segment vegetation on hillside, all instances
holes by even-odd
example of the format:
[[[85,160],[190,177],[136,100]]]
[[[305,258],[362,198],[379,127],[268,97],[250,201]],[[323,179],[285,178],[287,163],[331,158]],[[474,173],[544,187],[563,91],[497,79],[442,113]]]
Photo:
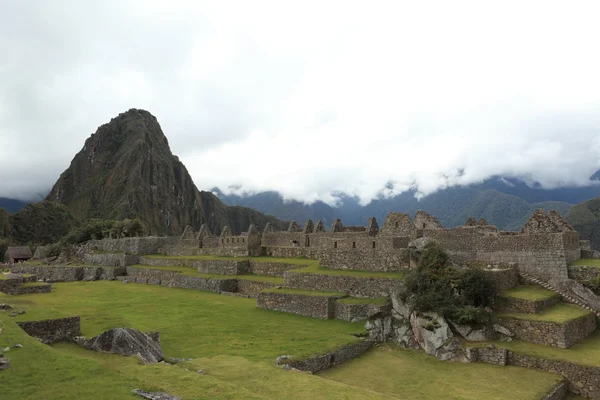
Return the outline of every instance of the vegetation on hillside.
[[[566,218],[573,228],[581,235],[582,239],[590,240],[592,247],[597,250],[600,250],[600,197],[598,197],[573,206]]]
[[[138,219],[118,221],[108,220],[93,219],[73,229],[66,235],[56,242],[46,248],[46,255],[49,257],[57,257],[65,247],[69,245],[77,245],[93,239],[99,240],[111,237],[117,238],[143,236],[145,232],[144,224]]]
[[[458,269],[449,265],[449,257],[437,243],[429,242],[420,253],[418,266],[405,274],[405,283],[402,296],[410,308],[418,312],[436,312],[455,321],[460,324],[476,324],[488,322],[489,314],[485,308],[491,306],[497,293],[494,282],[488,279],[484,272],[478,269]]]
[[[79,224],[66,206],[54,203],[45,201],[38,203],[30,204],[20,211],[9,216],[10,229],[8,237],[16,244],[25,245],[47,245],[55,242],[67,234]]]

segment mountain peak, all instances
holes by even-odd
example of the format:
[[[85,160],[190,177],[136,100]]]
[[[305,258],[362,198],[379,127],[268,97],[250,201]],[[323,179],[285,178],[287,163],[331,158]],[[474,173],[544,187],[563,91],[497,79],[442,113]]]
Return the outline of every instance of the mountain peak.
[[[214,233],[226,225],[239,232],[246,229],[251,222],[265,224],[267,220],[280,224],[275,218],[269,218],[252,210],[244,209],[236,211],[236,221],[230,221],[227,208],[213,193],[199,192],[184,165],[172,154],[167,140],[156,118],[146,110],[130,109],[102,125],[87,139],[83,148],[74,158],[69,168],[61,175],[46,199],[66,205],[78,219],[98,218],[120,220],[127,218],[140,218],[145,223],[151,234],[179,235],[188,223],[197,229],[205,222]]]

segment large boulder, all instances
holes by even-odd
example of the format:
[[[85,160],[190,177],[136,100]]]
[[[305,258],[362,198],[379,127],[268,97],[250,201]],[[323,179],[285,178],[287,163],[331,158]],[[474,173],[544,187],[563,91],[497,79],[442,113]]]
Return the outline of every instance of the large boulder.
[[[158,332],[143,333],[138,330],[129,328],[114,328],[103,333],[93,338],[87,340],[82,337],[75,338],[76,343],[88,349],[101,352],[118,354],[128,356],[138,356],[143,362],[148,364],[162,361],[164,357],[161,346]]]
[[[148,400],[182,400],[180,399],[182,398],[173,396],[167,393],[161,392],[150,392],[144,391],[140,389],[133,389],[132,392]]]
[[[415,340],[419,345],[428,354],[436,356],[436,358],[443,360],[460,359],[463,352],[460,345],[460,341],[456,338],[445,319],[441,316],[435,313],[412,313],[410,317],[410,322]]]
[[[498,335],[490,325],[475,327],[468,325],[460,325],[452,321],[450,321],[451,326],[456,333],[466,340],[471,341],[485,341],[496,340]]]
[[[9,360],[3,357],[3,354],[0,354],[0,370],[4,370],[10,368],[11,365]]]

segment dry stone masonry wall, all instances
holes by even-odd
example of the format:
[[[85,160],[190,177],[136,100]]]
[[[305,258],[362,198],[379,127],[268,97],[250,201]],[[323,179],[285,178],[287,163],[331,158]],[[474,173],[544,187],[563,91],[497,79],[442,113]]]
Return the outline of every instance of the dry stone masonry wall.
[[[71,340],[75,337],[81,335],[80,319],[79,315],[74,317],[42,320],[38,321],[20,322],[17,323],[25,332],[31,336],[39,339],[46,344],[50,344],[65,340]]]

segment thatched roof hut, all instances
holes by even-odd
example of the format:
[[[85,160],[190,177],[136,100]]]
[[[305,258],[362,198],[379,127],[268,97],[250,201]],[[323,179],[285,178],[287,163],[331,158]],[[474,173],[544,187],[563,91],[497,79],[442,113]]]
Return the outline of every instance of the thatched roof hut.
[[[8,263],[15,263],[28,260],[32,258],[32,254],[31,249],[27,246],[9,246],[5,254],[5,258]]]

